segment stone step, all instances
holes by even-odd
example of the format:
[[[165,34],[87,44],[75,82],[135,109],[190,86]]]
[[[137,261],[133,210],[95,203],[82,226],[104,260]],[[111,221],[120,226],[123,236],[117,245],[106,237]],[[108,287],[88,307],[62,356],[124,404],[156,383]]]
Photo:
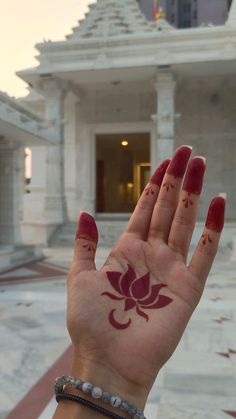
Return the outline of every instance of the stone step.
[[[38,246],[24,245],[20,246],[10,246],[0,247],[0,272],[4,271],[7,269],[13,268],[24,263],[30,262],[36,260],[37,260],[43,257],[42,249]]]
[[[98,220],[96,221],[99,232],[99,245],[107,247],[111,247],[115,243],[122,233],[127,223],[127,220]],[[54,247],[69,246],[73,246],[76,228],[76,223],[71,222],[63,225],[57,229],[57,230],[50,239],[49,246]]]

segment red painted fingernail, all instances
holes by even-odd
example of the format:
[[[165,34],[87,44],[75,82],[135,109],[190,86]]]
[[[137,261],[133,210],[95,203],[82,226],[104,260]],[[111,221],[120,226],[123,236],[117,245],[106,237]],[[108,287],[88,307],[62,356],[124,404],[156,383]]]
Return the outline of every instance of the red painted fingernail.
[[[82,212],[79,219],[76,234],[76,239],[83,239],[92,241],[97,243],[98,241],[98,232],[96,224],[94,218],[90,215],[88,213]]]
[[[206,226],[207,228],[216,232],[221,232],[223,228],[224,224],[225,204],[225,200],[223,197],[219,196],[213,199],[211,203],[209,208],[206,222]]]
[[[190,157],[192,151],[192,147],[188,146],[183,146],[179,148],[178,148],[175,153],[173,157],[167,170],[167,173],[174,176],[175,177],[183,177],[184,174],[187,166],[188,161]]]
[[[161,185],[165,174],[170,162],[170,160],[164,160],[156,170],[153,174],[150,179],[150,183],[154,184],[160,187]]]
[[[201,192],[203,181],[205,170],[205,158],[201,157],[195,157],[190,161],[183,185],[183,190],[194,194],[199,195]]]

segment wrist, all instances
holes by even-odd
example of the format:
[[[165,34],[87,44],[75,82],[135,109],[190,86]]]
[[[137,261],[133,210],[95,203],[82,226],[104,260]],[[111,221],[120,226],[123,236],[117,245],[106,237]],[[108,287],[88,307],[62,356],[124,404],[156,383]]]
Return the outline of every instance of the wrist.
[[[124,377],[117,371],[100,360],[96,359],[91,359],[81,356],[75,348],[73,351],[73,355],[71,375],[84,381],[89,382],[93,385],[99,387],[104,391],[110,392],[110,394],[119,396],[123,400],[125,400],[134,405],[139,409],[143,411],[145,406],[148,395],[148,391],[138,383],[131,382]]]

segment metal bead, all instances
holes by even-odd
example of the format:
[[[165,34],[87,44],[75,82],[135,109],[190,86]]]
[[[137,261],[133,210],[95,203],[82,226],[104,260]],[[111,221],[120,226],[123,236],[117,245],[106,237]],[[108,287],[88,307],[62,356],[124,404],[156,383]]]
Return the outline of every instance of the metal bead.
[[[111,399],[111,394],[108,392],[104,391],[102,394],[101,399],[106,403],[110,403]]]
[[[76,380],[72,378],[69,383],[71,386],[75,386],[76,384]]]
[[[97,399],[101,398],[102,394],[102,389],[99,387],[94,387],[92,390],[91,394],[92,396],[93,397]]]
[[[92,389],[93,389],[93,385],[92,384],[88,382],[84,382],[82,386],[82,391],[85,393],[91,393]]]
[[[116,396],[112,396],[111,399],[110,404],[114,407],[120,407],[122,401],[121,401],[120,397]]]

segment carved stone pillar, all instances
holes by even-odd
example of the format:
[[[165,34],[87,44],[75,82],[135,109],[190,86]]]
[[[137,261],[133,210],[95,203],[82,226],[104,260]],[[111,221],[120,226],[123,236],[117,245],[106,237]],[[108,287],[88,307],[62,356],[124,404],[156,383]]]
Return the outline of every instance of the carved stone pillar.
[[[66,209],[64,189],[64,103],[65,91],[59,83],[55,80],[48,80],[43,83],[43,93],[46,100],[46,118],[50,124],[51,123],[54,128],[55,144],[47,146],[46,169],[46,187],[45,210],[45,216],[47,221],[59,224],[63,223],[66,219]]]
[[[227,19],[227,24],[232,26],[236,26],[236,0],[233,0],[231,6],[229,13],[228,20]]]
[[[161,70],[158,74],[157,80],[155,86],[157,93],[157,114],[153,116],[153,120],[156,122],[157,134],[156,161],[155,163],[159,162],[164,159],[169,158],[172,154],[174,149],[175,135],[175,88],[176,84],[172,72],[169,70]]]
[[[53,142],[45,146],[32,148],[32,180],[30,188],[31,193],[24,197],[24,217],[22,225],[22,232],[24,243],[29,244],[47,244],[51,236],[58,226],[64,223],[67,219],[64,186],[64,99],[67,86],[56,80],[50,78],[40,82],[38,87],[45,99],[45,123],[50,127],[53,134]]]
[[[24,151],[23,147],[18,146],[9,140],[5,141],[1,141],[0,148],[0,196],[2,197],[0,205],[0,245],[18,245],[21,243],[20,222],[22,218],[22,202],[24,190]]]

